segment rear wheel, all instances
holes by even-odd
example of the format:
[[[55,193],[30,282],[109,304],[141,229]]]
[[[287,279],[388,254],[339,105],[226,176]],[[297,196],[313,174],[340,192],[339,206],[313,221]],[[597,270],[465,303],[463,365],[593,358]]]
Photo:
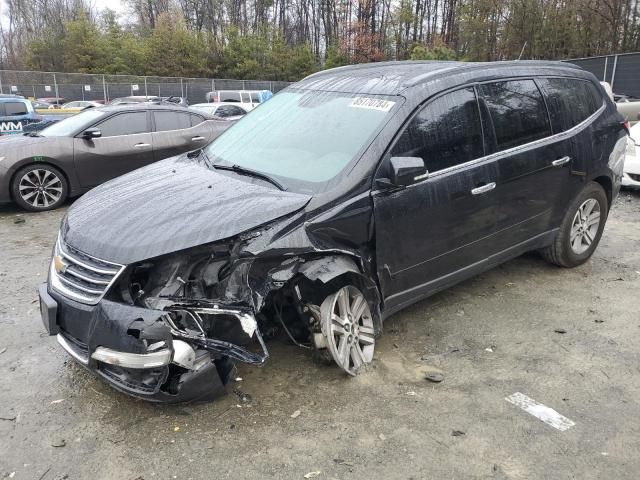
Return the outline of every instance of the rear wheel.
[[[11,187],[14,201],[22,208],[31,211],[40,211],[51,210],[59,207],[66,200],[68,193],[68,183],[65,177],[60,170],[50,165],[29,165],[18,170],[13,179]]]
[[[552,245],[541,251],[544,258],[554,264],[565,267],[574,267],[580,265],[588,260],[595,250],[600,240],[606,221],[609,207],[606,194],[601,185],[595,182],[589,182],[573,200],[566,212],[559,231]]]

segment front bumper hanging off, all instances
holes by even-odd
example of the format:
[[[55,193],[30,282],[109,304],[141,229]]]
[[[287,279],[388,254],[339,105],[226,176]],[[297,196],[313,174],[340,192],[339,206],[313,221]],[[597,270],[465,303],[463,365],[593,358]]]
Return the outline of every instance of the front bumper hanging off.
[[[40,307],[43,322],[50,335],[56,335],[58,343],[80,364],[101,377],[117,389],[131,395],[153,401],[169,403],[211,399],[223,395],[233,369],[232,358],[254,364],[261,364],[269,357],[254,316],[248,311],[216,306],[199,306],[193,310],[197,316],[199,311],[211,315],[225,315],[237,318],[247,335],[256,339],[263,352],[257,353],[231,343],[207,337],[202,333],[181,330],[172,322],[168,311],[147,309],[114,302],[104,299],[94,306],[76,302],[51,291],[44,284],[39,287]],[[182,311],[189,307],[181,304]]]

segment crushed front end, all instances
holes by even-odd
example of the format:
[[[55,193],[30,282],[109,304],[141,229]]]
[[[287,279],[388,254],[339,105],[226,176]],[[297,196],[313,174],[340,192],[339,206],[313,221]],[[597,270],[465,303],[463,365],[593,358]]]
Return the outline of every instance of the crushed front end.
[[[268,355],[257,321],[240,281],[243,276],[242,266],[232,274],[230,270],[232,247],[226,244],[210,246],[126,266],[113,263],[90,256],[66,244],[59,238],[54,250],[47,283],[39,288],[41,314],[47,330],[74,359],[103,378],[117,389],[140,398],[167,403],[211,399],[223,394],[233,369],[233,360],[259,365],[265,361]],[[224,304],[211,298],[228,300]]]

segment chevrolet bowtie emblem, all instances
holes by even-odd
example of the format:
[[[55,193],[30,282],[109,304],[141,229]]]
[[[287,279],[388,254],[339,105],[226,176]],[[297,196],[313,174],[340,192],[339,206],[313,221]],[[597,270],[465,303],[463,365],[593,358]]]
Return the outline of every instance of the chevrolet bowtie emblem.
[[[68,266],[68,264],[64,262],[62,258],[60,256],[56,255],[53,258],[54,267],[56,272],[59,274],[64,274]]]

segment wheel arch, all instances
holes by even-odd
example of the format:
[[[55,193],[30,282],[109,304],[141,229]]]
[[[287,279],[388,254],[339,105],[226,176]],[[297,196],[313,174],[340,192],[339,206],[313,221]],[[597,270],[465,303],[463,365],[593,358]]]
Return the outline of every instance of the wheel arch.
[[[607,198],[608,204],[608,210],[610,210],[613,199],[613,183],[610,177],[606,175],[600,175],[602,176],[595,177],[592,181],[599,184],[604,190]]]
[[[352,255],[344,254],[329,253],[303,263],[298,271],[305,279],[313,283],[320,282],[335,291],[345,285],[352,285],[356,287],[363,293],[369,304],[373,319],[376,335],[382,331],[381,298],[377,283],[359,267],[357,261]]]
[[[48,159],[36,162],[30,159],[24,159],[14,164],[10,175],[9,186],[9,192],[11,199],[15,202],[13,191],[13,184],[20,170],[27,166],[33,165],[34,166],[50,166],[60,171],[65,178],[68,188],[67,196],[69,197],[75,189],[68,172],[57,162],[53,162]]]

